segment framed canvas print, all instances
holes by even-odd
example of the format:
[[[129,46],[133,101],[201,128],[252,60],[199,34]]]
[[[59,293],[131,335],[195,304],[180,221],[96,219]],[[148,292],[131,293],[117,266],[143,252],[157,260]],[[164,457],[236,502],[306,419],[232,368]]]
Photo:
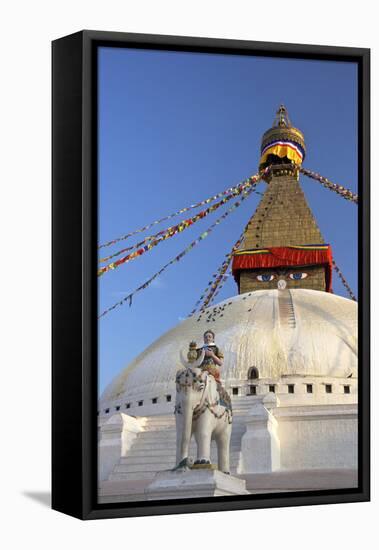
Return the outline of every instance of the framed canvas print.
[[[369,50],[363,49],[85,31],[53,41],[53,508],[83,519],[365,501],[369,498]]]

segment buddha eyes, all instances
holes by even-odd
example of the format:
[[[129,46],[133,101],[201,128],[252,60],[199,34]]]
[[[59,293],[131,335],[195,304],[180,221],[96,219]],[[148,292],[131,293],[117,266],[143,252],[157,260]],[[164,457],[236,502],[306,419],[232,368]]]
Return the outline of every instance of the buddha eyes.
[[[262,282],[267,282],[272,281],[275,277],[275,275],[273,274],[262,274],[257,276],[257,279]]]
[[[304,279],[308,277],[308,273],[304,272],[294,272],[292,273],[288,273],[287,277],[293,280],[300,280]],[[261,282],[269,282],[273,280],[277,277],[276,275],[271,273],[269,273],[265,274],[257,275],[257,280]]]
[[[296,273],[291,273],[290,272],[289,277],[294,280],[298,280],[305,279],[308,275],[307,273],[303,272],[294,272]]]

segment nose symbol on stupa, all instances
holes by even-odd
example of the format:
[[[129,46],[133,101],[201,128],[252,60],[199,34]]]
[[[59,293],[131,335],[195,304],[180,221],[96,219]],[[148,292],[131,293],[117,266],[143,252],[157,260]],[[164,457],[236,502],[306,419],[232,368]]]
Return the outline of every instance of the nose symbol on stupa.
[[[287,284],[285,280],[283,279],[279,279],[278,283],[277,284],[278,289],[280,290],[284,290],[286,288]]]

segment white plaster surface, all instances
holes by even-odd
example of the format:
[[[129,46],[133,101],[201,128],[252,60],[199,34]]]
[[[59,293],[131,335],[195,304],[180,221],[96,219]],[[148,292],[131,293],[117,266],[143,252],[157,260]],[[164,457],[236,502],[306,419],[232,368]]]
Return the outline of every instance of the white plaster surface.
[[[148,415],[172,411],[175,399],[175,374],[180,367],[179,350],[187,350],[189,341],[194,340],[201,344],[203,332],[210,327],[216,330],[216,342],[224,352],[225,359],[221,374],[228,387],[235,384],[245,386],[249,367],[256,366],[259,371],[260,381],[266,380],[268,384],[283,377],[316,377],[320,383],[322,378],[346,378],[350,375],[356,382],[357,366],[357,303],[333,294],[312,290],[296,289],[290,291],[296,320],[296,328],[284,330],[280,323],[278,308],[278,290],[257,291],[236,296],[209,308],[198,322],[196,315],[180,323],[154,342],[125,368],[105,390],[98,406],[102,415],[107,407],[113,412],[116,406],[125,407],[126,403],[131,403],[129,414]],[[207,312],[226,306],[218,317],[215,323],[207,323]],[[260,385],[260,394],[267,393],[268,389]],[[158,404],[152,404],[152,398],[158,398]],[[166,402],[166,395],[171,395],[171,402]],[[137,406],[142,399],[143,405]]]
[[[278,435],[281,446],[281,469],[286,470],[296,470],[328,468],[343,468],[350,469],[357,468],[358,435],[357,424],[357,407],[353,405],[344,407],[335,405],[327,407],[316,407],[311,410],[299,407],[295,410],[288,409],[277,412],[278,428]]]

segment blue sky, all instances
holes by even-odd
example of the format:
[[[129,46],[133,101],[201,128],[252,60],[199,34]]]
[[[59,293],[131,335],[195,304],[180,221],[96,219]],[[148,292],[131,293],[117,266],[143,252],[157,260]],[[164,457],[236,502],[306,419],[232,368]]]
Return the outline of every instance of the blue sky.
[[[141,50],[117,48],[99,48],[99,239],[101,243],[120,236],[179,209],[222,191],[257,172],[261,135],[271,126],[279,103],[285,103],[293,124],[304,132],[307,150],[304,166],[357,192],[357,66],[352,63]],[[261,197],[253,194],[214,231],[179,262],[172,266],[148,288],[135,296],[132,307],[124,304],[99,321],[99,393],[139,353],[158,337],[187,316],[253,213]],[[331,243],[335,259],[353,290],[357,292],[357,206],[302,175],[302,187],[326,242]],[[99,312],[128,294],[175,256],[211,224],[227,208],[224,207],[176,237],[170,239],[143,256],[99,278]],[[217,302],[238,292],[231,276],[217,297]],[[114,246],[102,250],[102,256],[139,241],[140,234]],[[194,214],[193,210],[153,228],[155,232]],[[334,272],[333,292],[347,296]],[[267,185],[261,182],[257,189],[262,193]]]

